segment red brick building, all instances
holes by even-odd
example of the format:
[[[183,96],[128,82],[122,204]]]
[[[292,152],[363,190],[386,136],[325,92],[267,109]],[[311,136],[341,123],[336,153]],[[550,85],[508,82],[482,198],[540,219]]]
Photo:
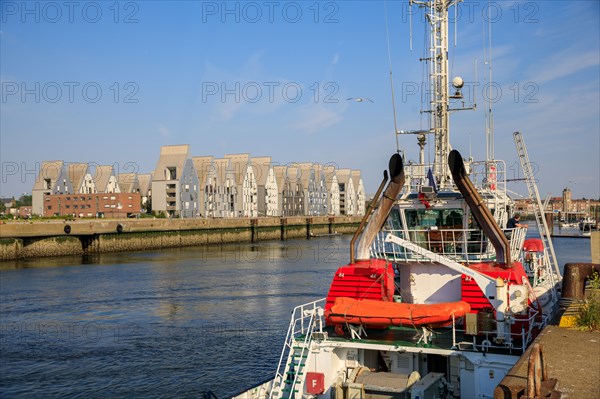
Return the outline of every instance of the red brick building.
[[[20,206],[18,210],[18,217],[21,218],[27,218],[31,217],[32,213],[32,207],[30,206]]]
[[[44,195],[44,216],[62,216],[71,215],[77,217],[107,217],[112,218],[127,217],[141,212],[141,195],[138,193],[97,193],[93,194],[73,194],[51,195]]]

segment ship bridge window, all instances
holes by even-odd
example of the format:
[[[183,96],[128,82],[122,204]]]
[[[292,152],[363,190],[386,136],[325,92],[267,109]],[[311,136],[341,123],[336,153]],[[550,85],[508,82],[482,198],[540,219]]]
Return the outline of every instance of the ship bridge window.
[[[400,213],[398,209],[394,208],[393,207],[388,218],[386,222],[386,228],[390,230],[402,230],[403,228],[402,221],[400,217]]]
[[[434,227],[452,229],[462,229],[464,212],[461,208],[451,208],[449,209],[430,209],[406,210],[406,221],[409,228],[414,230],[427,229]]]

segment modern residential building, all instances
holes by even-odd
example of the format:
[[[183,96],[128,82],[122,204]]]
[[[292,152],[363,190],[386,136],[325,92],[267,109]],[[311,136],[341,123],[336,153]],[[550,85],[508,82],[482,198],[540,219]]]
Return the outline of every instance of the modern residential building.
[[[301,167],[297,164],[291,164],[283,169],[282,187],[278,184],[282,197],[282,216],[300,216],[305,215],[305,194],[302,180]]]
[[[351,176],[356,195],[355,208],[355,216],[362,216],[365,214],[366,206],[366,196],[360,170],[351,170]]]
[[[234,176],[234,185],[231,189],[230,200],[232,207],[230,214],[234,217],[258,217],[258,203],[257,199],[258,195],[257,190],[256,172],[251,162],[249,154],[227,154],[223,157],[230,160],[229,167],[233,172]]]
[[[211,174],[211,169],[214,168],[212,156],[200,156],[196,157],[192,157],[194,168],[198,177],[199,185],[199,190],[198,194],[199,202],[199,215],[202,217],[206,217],[209,213],[207,210],[211,208],[209,199],[212,199],[213,194],[212,190],[212,185],[207,181]]]
[[[139,179],[137,173],[132,172],[130,173],[126,173],[118,174],[117,179],[120,192],[125,193],[141,193],[141,189]]]
[[[171,217],[189,218],[199,216],[198,193],[199,182],[189,152],[189,145],[172,145],[161,147],[160,156],[156,167],[154,171],[152,183],[152,207],[153,211],[162,211]]]
[[[32,191],[32,213],[35,215],[44,215],[44,194],[52,194],[60,188],[64,187],[66,192],[66,171],[64,161],[43,161],[40,166],[39,173],[34,183]],[[61,177],[65,180],[64,184],[61,184]]]
[[[257,187],[257,210],[258,216],[268,216],[272,217],[280,215],[279,206],[279,199],[277,182],[275,176],[275,172],[271,161],[271,157],[256,157],[251,159],[251,163],[255,171]]]
[[[294,163],[287,166],[273,164],[269,156],[251,158],[249,154],[227,154],[220,158],[209,156],[191,157],[189,145],[170,145],[161,147],[160,155],[155,168],[150,174],[125,173],[117,174],[114,166],[58,161],[46,161],[42,163],[32,191],[32,214],[63,214],[88,216],[127,215],[139,212],[135,207],[132,213],[127,200],[111,194],[140,194],[140,208],[144,211],[163,212],[170,217],[190,218],[195,217],[269,217],[286,216],[355,215],[364,213],[364,189],[359,171],[337,170],[335,166],[312,163]],[[109,194],[100,196],[94,194]]]
[[[340,207],[340,214],[350,216],[354,216],[356,212],[356,194],[352,178],[350,169],[338,169],[336,175],[338,180],[340,201],[339,199]]]
[[[148,174],[137,174],[137,180],[138,180],[141,197],[141,203],[143,208],[146,209],[148,204],[151,204],[151,185],[153,172]]]
[[[93,178],[96,192],[101,193],[120,193],[121,191],[119,185],[117,176],[112,165],[103,165],[99,166],[96,166]]]
[[[313,164],[313,165],[313,176],[314,174],[313,182],[314,186],[313,191],[315,194],[313,199],[314,203],[315,215],[328,215],[328,192],[326,184],[325,173],[325,169],[324,165],[317,163]]]
[[[337,177],[337,168],[332,165],[324,165],[325,184],[327,192],[327,206],[328,214],[332,216],[340,216],[340,189]]]
[[[226,158],[219,158],[213,160],[216,176],[215,180],[216,188],[216,194],[215,198],[216,211],[214,217],[235,217],[235,206],[237,198],[237,192],[235,182],[235,175],[233,170],[230,166],[230,160]]]
[[[97,191],[94,179],[92,175],[89,170],[87,163],[71,163],[67,165],[67,170],[68,178],[72,185],[72,190],[64,192],[66,194],[87,194],[96,193]]]

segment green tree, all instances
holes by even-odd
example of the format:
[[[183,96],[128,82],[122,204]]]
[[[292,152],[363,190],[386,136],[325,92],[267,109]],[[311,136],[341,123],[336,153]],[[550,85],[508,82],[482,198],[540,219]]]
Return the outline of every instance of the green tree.
[[[17,208],[21,206],[31,206],[32,204],[32,195],[28,195],[24,194],[16,201],[16,205],[15,205]]]

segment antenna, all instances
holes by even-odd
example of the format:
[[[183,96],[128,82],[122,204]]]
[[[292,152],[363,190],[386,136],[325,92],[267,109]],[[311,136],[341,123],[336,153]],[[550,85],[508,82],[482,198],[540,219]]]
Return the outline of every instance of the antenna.
[[[399,139],[398,136],[397,120],[395,100],[395,96],[393,80],[392,71],[393,70],[392,65],[391,53],[390,40],[388,19],[387,4],[387,0],[384,3],[385,16],[386,26],[387,50],[388,50],[389,74],[391,91],[391,96],[393,115],[394,127],[394,131],[396,140],[397,152],[400,153]],[[411,5],[413,1],[411,0]]]
[[[409,43],[410,51],[414,50],[413,49],[412,45],[413,41],[412,19],[412,8],[413,0],[409,0],[409,5],[410,9],[409,14]],[[386,16],[386,23],[387,21],[387,14]]]

